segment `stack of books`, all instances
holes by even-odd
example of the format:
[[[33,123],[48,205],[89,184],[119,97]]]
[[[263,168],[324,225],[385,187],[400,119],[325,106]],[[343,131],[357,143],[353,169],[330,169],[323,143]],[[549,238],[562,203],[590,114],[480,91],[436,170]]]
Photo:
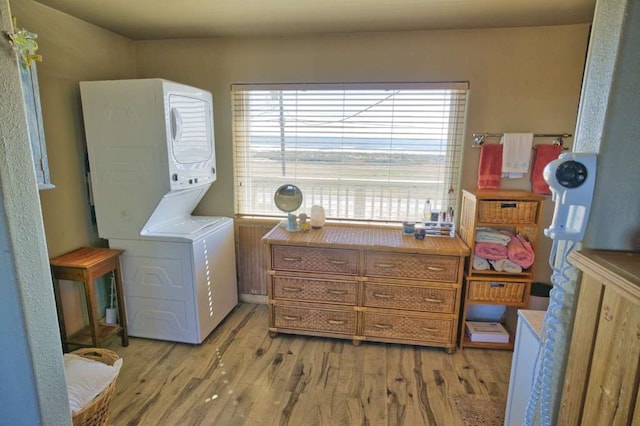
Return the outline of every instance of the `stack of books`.
[[[500,322],[489,322],[467,321],[465,329],[466,334],[472,342],[497,343],[509,343],[509,334]]]

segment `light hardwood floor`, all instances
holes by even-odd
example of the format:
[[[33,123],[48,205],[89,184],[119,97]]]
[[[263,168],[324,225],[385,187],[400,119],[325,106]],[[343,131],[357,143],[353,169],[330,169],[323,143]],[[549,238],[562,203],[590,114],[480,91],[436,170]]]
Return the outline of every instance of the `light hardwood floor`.
[[[117,338],[108,345],[124,359],[111,407],[110,423],[114,425],[359,425],[463,425],[451,399],[455,395],[476,394],[506,398],[512,354],[508,351],[468,349],[449,355],[442,349],[365,342],[356,347],[348,340],[279,334],[275,339],[268,336],[267,306],[242,303],[200,346],[133,338],[127,348],[122,348]]]

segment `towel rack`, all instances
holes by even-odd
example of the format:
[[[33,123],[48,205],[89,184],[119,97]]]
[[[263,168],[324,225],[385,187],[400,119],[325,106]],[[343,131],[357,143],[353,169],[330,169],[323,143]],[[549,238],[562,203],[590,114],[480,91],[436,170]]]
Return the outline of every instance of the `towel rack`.
[[[503,136],[503,133],[473,133],[473,142],[472,147],[476,148],[481,146],[484,142],[486,138],[498,138]],[[566,138],[572,137],[572,134],[565,133],[561,134],[534,134],[533,137],[539,137],[554,138],[553,144],[563,146],[563,139]]]

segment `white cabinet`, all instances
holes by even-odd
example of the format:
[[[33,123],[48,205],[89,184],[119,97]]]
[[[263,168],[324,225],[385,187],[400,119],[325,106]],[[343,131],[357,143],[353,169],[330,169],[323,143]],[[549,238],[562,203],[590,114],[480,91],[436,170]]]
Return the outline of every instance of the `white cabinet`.
[[[546,311],[524,310],[519,310],[516,337],[511,369],[504,426],[521,426],[524,421],[527,405],[533,384],[536,363],[541,342],[540,335],[542,324]]]

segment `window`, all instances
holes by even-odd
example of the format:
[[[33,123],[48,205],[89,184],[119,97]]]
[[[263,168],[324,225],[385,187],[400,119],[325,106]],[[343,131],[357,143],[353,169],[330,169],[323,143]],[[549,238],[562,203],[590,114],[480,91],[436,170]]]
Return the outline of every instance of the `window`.
[[[399,84],[373,84],[233,85],[233,124],[235,185],[235,212],[240,215],[263,216],[282,216],[272,201],[274,192],[281,184],[292,183],[301,188],[305,199],[299,212],[309,212],[312,205],[317,204],[324,206],[328,218],[375,221],[421,220],[426,200],[430,200],[433,211],[443,211],[457,204],[468,83],[403,83]]]

